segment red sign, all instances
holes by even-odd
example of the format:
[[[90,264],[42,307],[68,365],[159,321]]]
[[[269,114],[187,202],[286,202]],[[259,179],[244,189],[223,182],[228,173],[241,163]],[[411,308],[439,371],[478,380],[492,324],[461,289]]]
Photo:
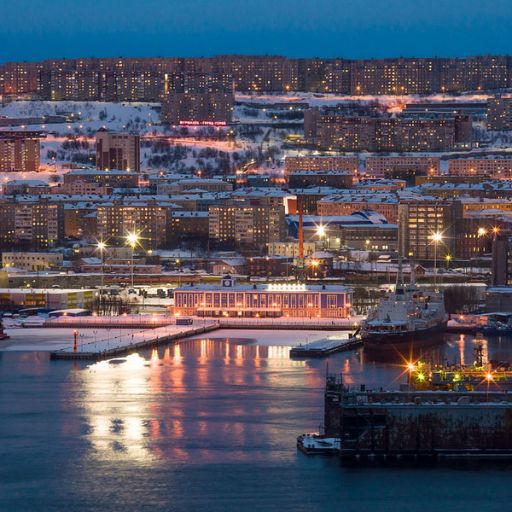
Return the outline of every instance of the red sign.
[[[179,122],[180,126],[226,126],[227,124],[226,122],[222,121],[181,121]]]

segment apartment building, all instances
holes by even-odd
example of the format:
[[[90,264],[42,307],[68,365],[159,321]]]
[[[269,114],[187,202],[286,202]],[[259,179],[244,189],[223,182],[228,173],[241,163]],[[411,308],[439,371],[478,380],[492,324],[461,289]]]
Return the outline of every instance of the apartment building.
[[[313,108],[304,113],[304,134],[307,142],[321,149],[344,151],[403,152],[433,152],[457,149],[467,149],[471,147],[472,139],[472,124],[471,117],[464,115],[455,115],[449,118],[438,117],[430,119],[426,118],[358,117],[348,117],[341,114],[334,109],[323,109]]]
[[[317,171],[313,172],[305,171],[299,171],[288,174],[287,178],[289,187],[293,189],[295,188],[320,187],[345,188],[350,188],[353,184],[353,174],[345,171]]]
[[[169,77],[165,96],[162,106],[161,118],[163,122],[173,125],[211,125],[215,126],[225,125],[231,123],[234,104],[234,97],[233,76],[225,74],[214,74],[194,73],[192,74],[177,74]]]
[[[129,189],[138,187],[139,181],[139,175],[131,171],[113,170],[106,172],[102,170],[90,169],[78,169],[69,172],[63,175],[63,184],[65,187],[70,186],[79,186],[84,183],[95,185],[100,187]]]
[[[117,170],[135,172],[140,172],[140,136],[126,133],[109,132],[105,129],[99,129],[96,135],[96,168],[104,171],[111,170]]]
[[[430,176],[439,174],[440,170],[440,158],[427,156],[370,156],[365,159],[364,174],[374,177],[380,177],[404,179],[411,173],[415,175],[426,175]]]
[[[284,169],[286,175],[296,172],[303,171],[308,171],[312,172],[321,171],[345,171],[350,172],[354,175],[358,175],[359,165],[359,157],[329,156],[319,156],[307,155],[309,156],[287,157],[285,159]]]
[[[489,130],[512,130],[512,98],[508,97],[497,96],[489,99],[487,103],[487,126]]]
[[[512,179],[512,158],[472,158],[470,159],[452,159],[448,161],[448,172],[450,176],[473,176],[484,175],[494,179]]]
[[[509,56],[475,56],[463,58],[398,58],[357,60],[306,58],[298,59],[279,56],[222,55],[209,58],[110,58],[57,59],[34,63],[7,63],[0,66],[0,92],[7,94],[38,94],[45,99],[57,99],[75,100],[86,97],[97,100],[116,101],[160,101],[170,76],[179,73],[230,74],[237,90],[247,92],[283,92],[294,91],[329,92],[357,95],[372,95],[429,94],[437,92],[459,92],[503,89],[509,87],[512,64]]]
[[[38,172],[40,165],[40,139],[43,135],[39,132],[21,131],[0,131],[0,172]]]
[[[262,251],[269,243],[282,241],[286,235],[285,216],[284,205],[266,204],[256,201],[247,201],[245,202],[231,203],[209,206],[209,238],[218,245],[233,246],[255,251]]]
[[[457,202],[451,201],[434,200],[427,198],[419,198],[401,201],[398,207],[399,241],[399,252],[402,257],[417,261],[438,259],[438,264],[448,256],[453,257],[455,253],[456,229],[456,219],[463,216]],[[441,234],[441,241],[435,242],[433,238],[433,234]]]
[[[140,236],[140,247],[147,249],[153,249],[165,247],[168,241],[168,227],[170,223],[171,213],[174,205],[168,202],[145,200],[115,200],[110,203],[101,204],[97,206],[97,223],[98,237],[105,240],[112,239],[120,243],[126,243],[126,235],[133,232]]]
[[[319,216],[346,216],[359,211],[371,210],[383,215],[389,223],[395,224],[398,220],[398,211],[399,199],[395,192],[386,191],[371,191],[348,191],[326,196],[320,199],[317,204],[317,211]]]

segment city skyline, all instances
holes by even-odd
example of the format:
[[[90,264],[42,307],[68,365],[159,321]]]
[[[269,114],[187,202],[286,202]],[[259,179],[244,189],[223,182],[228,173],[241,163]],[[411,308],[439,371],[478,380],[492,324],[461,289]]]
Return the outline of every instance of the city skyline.
[[[512,0],[439,0],[104,0],[100,3],[63,0],[20,0],[1,4],[0,31],[0,338],[1,412],[0,512],[36,511],[169,512],[309,511],[330,512],[342,505],[345,512],[440,509],[508,510],[508,489],[493,461],[512,462],[512,344],[512,257]]]
[[[438,1],[433,2],[394,0],[385,2],[369,1],[362,5],[354,0],[305,2],[245,1],[243,10],[234,0],[215,1],[195,0],[183,7],[172,1],[150,0],[142,10],[134,0],[125,1],[111,0],[94,10],[85,4],[74,4],[71,12],[69,4],[61,0],[49,2],[27,0],[25,10],[14,4],[4,6],[0,26],[0,61],[19,60],[38,60],[47,58],[99,56],[208,56],[225,53],[282,55],[292,57],[314,57],[375,58],[396,57],[465,56],[473,54],[512,54],[512,44],[507,36],[512,16],[512,5],[504,0],[494,0],[491,7],[482,12],[480,3],[472,0]]]

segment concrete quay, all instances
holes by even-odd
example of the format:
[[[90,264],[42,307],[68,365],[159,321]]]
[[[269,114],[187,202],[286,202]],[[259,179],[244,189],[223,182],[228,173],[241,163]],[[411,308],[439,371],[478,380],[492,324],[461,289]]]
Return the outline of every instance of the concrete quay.
[[[355,316],[349,319],[336,318],[332,319],[326,318],[288,317],[266,318],[249,318],[221,317],[217,320],[221,328],[228,329],[252,329],[295,330],[350,331],[356,330],[364,316]]]
[[[76,352],[72,347],[50,352],[50,360],[99,360],[114,357],[127,355],[135,351],[151,348],[164,344],[172,343],[192,336],[213,331],[219,328],[218,323],[210,322],[202,325],[182,326],[177,326],[173,325],[152,330],[146,330],[128,334],[123,337],[111,338],[92,342],[78,346]]]
[[[89,317],[61,318],[43,325],[45,331],[73,328],[79,337],[74,351],[72,340],[73,333],[70,333],[70,344],[64,348],[51,351],[50,360],[97,360],[126,355],[135,351],[151,348],[162,344],[173,343],[194,336],[220,329],[281,330],[328,331],[350,331],[355,330],[360,320],[359,316],[347,319],[295,318],[230,318],[224,317],[212,319],[208,318],[190,317],[194,322],[190,325],[176,325],[174,317],[163,318],[159,315],[155,316],[153,325],[150,317],[141,323],[135,315],[126,317]],[[99,329],[92,340],[90,333],[94,327]],[[84,332],[88,332],[85,343],[81,338]],[[341,340],[346,345],[348,340]],[[349,350],[348,344],[344,349]]]

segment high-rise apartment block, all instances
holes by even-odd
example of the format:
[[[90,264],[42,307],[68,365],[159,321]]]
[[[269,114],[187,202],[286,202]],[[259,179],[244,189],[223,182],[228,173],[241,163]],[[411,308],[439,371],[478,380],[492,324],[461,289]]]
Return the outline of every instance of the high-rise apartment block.
[[[374,177],[400,178],[401,176],[411,172],[423,173],[429,176],[438,175],[440,171],[440,157],[410,156],[381,156],[375,157],[366,157],[365,164],[365,174]]]
[[[498,96],[489,99],[487,105],[487,125],[490,130],[512,130],[512,98]]]
[[[449,118],[435,118],[431,119],[380,117],[348,117],[341,114],[334,109],[323,109],[313,108],[305,112],[304,121],[304,132],[307,142],[323,149],[343,151],[403,152],[444,151],[456,149],[467,149],[471,147],[472,137],[472,124],[471,117],[459,114]]]
[[[457,217],[460,217],[459,209],[454,201],[447,201],[423,198],[401,201],[398,207],[399,241],[399,252],[401,256],[414,260],[432,260],[437,257],[438,263],[448,255],[453,257],[455,248],[455,226]],[[436,232],[442,235],[441,241],[434,241],[433,236]]]
[[[449,176],[472,176],[485,175],[493,179],[512,179],[512,158],[473,158],[471,159],[452,159],[448,161]]]
[[[0,65],[0,92],[5,95],[19,95],[35,93],[38,89],[39,79],[40,64],[33,62],[8,62]]]
[[[40,164],[40,140],[41,135],[39,132],[7,131],[0,131],[0,172],[38,172]]]
[[[497,90],[512,87],[512,60],[510,56],[479,56],[463,58],[399,58],[358,60],[305,58],[299,59],[276,56],[221,55],[208,58],[109,58],[57,59],[31,63],[11,62],[0,65],[0,93],[16,95],[25,94],[37,94],[44,99],[52,100],[147,101],[160,101],[166,92],[167,83],[171,74],[189,74],[232,75],[236,90],[247,92],[275,92],[302,91],[359,95],[387,95],[444,93],[470,91]]]
[[[170,222],[173,204],[148,200],[140,200],[128,201],[116,200],[109,203],[98,205],[97,212],[97,227],[99,237],[106,240],[111,239],[124,242],[128,233],[133,232],[140,234],[140,245],[145,248],[155,249],[166,245],[168,229]]]
[[[224,125],[231,122],[234,103],[234,95],[233,80],[232,75],[195,73],[185,74],[172,74],[168,79],[166,86],[166,92],[162,106],[162,120],[172,125]]]
[[[99,129],[96,135],[96,168],[103,170],[120,170],[125,171],[140,172],[140,136],[126,133],[120,133],[110,132],[104,129]]]
[[[253,251],[262,251],[269,243],[282,241],[286,234],[284,206],[254,201],[244,201],[240,202],[234,202],[218,205],[214,205],[209,208],[209,237],[215,244],[240,247]]]
[[[308,155],[306,156],[301,156],[285,157],[285,174],[293,173],[299,171],[348,171],[355,175],[357,175],[359,167],[359,157],[329,156],[324,156]]]
[[[5,247],[19,247],[42,248],[53,246],[63,240],[63,206],[52,202],[47,199],[41,199],[27,200],[20,202],[10,199],[0,202],[2,213],[2,223],[0,223],[0,246]]]

